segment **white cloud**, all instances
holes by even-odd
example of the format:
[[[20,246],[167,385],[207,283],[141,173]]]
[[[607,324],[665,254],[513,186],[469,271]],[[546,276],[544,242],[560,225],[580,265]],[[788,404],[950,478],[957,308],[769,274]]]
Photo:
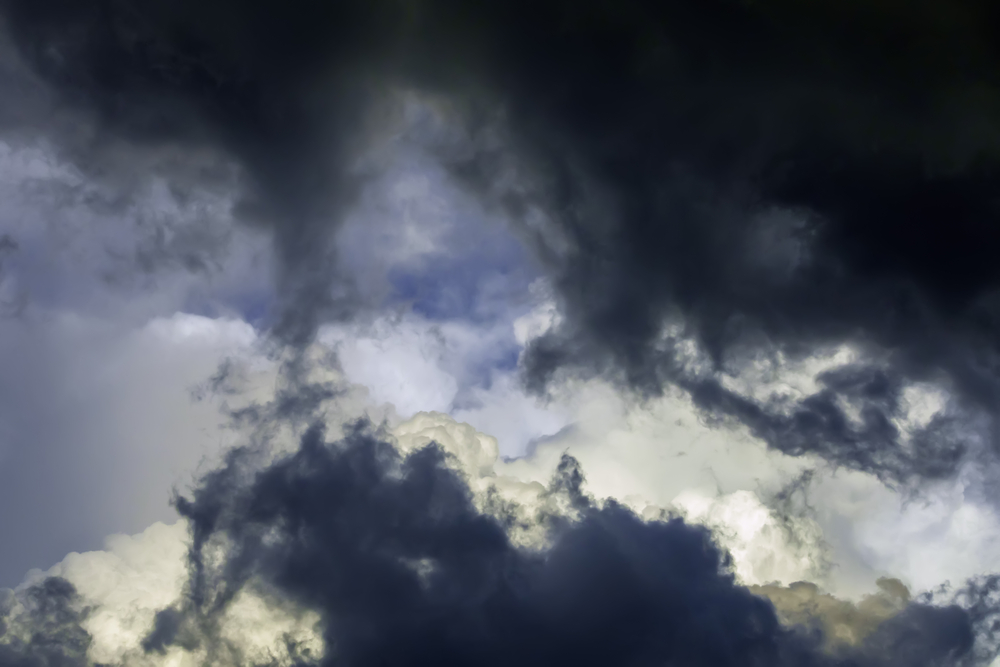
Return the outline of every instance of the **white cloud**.
[[[142,640],[151,629],[156,612],[172,604],[181,594],[187,576],[186,559],[187,525],[181,521],[170,525],[156,523],[135,536],[115,535],[106,539],[105,550],[70,554],[46,572],[34,572],[28,576],[28,584],[44,576],[60,576],[70,581],[85,600],[96,607],[82,623],[94,640],[88,654],[95,663],[121,664],[129,653],[139,653]]]
[[[443,368],[448,350],[448,343],[439,330],[424,322],[411,320],[394,325],[385,319],[363,333],[342,329],[328,328],[320,340],[337,349],[341,364],[349,380],[368,387],[374,400],[392,404],[400,414],[409,416],[423,410],[445,411],[449,408],[458,390],[458,379]]]
[[[374,305],[393,290],[390,270],[426,277],[471,248],[486,251],[469,312],[438,320],[396,304],[372,311],[368,321],[323,328],[319,344],[337,350],[344,377],[357,385],[320,410],[332,421],[365,413],[387,417],[403,450],[438,441],[470,478],[482,508],[489,487],[522,506],[527,517],[554,501],[543,492],[563,452],[579,459],[595,497],[616,499],[648,517],[669,509],[710,527],[733,556],[736,573],[745,584],[810,580],[849,598],[873,591],[877,576],[895,576],[919,590],[1000,568],[1000,519],[969,469],[958,479],[927,487],[918,498],[905,496],[866,474],[832,470],[819,459],[778,454],[742,429],[709,427],[684,396],[670,395],[638,405],[602,381],[574,382],[555,387],[553,400],[543,403],[522,389],[510,358],[559,322],[560,313],[543,279],[526,290],[509,285],[506,249],[514,239],[451,185],[410,136],[384,155],[383,169],[337,236],[340,259]],[[99,211],[85,204],[87,188],[97,188],[43,149],[17,151],[0,143],[0,191],[8,210],[3,225],[22,245],[0,290],[0,301],[25,288],[34,305],[22,320],[0,320],[0,523],[5,526],[3,564],[2,578],[20,577],[30,559],[55,560],[68,550],[88,548],[109,532],[131,531],[176,517],[166,504],[172,487],[209,465],[235,438],[219,411],[221,403],[267,402],[281,386],[275,363],[261,353],[257,331],[239,316],[235,303],[267,300],[271,267],[262,239],[230,220],[231,191],[206,191],[186,202],[176,199],[162,181],[145,178],[125,207]],[[87,621],[94,661],[147,660],[135,651],[155,612],[177,598],[184,577],[185,525],[155,524],[138,535],[110,537],[104,551],[71,554],[49,572],[71,580],[98,609]],[[819,390],[818,374],[861,359],[861,350],[844,345],[795,361],[780,354],[721,377],[725,387],[755,400],[790,404]],[[267,655],[284,631],[316,644],[312,618],[273,610],[249,592],[235,603],[223,632],[257,656]],[[133,290],[121,270],[141,251],[185,254],[207,240],[227,248],[219,266],[197,275],[184,270],[142,273]],[[912,435],[949,407],[948,393],[929,383],[904,388],[905,411],[895,425]],[[191,389],[205,383],[228,358],[246,373],[240,393],[192,402]],[[811,468],[816,471],[797,514],[784,513],[775,496]],[[206,658],[173,648],[163,664],[193,665]],[[228,317],[207,317],[178,311],[194,301]],[[690,343],[681,350],[696,368],[704,366],[705,352]],[[465,275],[445,279],[441,291],[464,287]],[[530,527],[516,538],[536,545],[542,534]],[[314,376],[340,382],[340,373],[322,368]],[[790,248],[788,265],[800,261],[799,248]],[[283,446],[293,446],[295,433],[283,433]],[[517,264],[519,281],[531,271]]]
[[[520,455],[531,440],[557,432],[567,423],[568,411],[561,404],[546,405],[526,394],[517,379],[515,370],[499,370],[490,366],[499,348],[510,345],[510,325],[506,323],[480,325],[463,322],[434,322],[412,315],[379,318],[369,326],[326,327],[319,338],[322,343],[336,349],[347,379],[368,388],[374,401],[392,404],[403,419],[423,411],[448,413],[498,437],[503,454]]]
[[[72,583],[90,610],[81,625],[93,637],[87,656],[96,664],[144,664],[174,667],[194,667],[213,660],[204,645],[188,651],[173,645],[162,655],[144,653],[141,643],[152,629],[156,613],[179,601],[187,576],[188,529],[184,520],[171,524],[155,523],[137,536],[115,535],[106,540],[105,550],[71,554],[46,572],[33,571],[25,582],[27,586],[45,576],[60,576]],[[221,621],[220,636],[241,652],[241,657],[251,664],[259,664],[284,655],[285,642],[290,639],[317,656],[323,656],[323,643],[315,628],[320,618],[314,613],[297,613],[260,597],[249,586],[231,604]]]
[[[746,585],[758,585],[776,582],[782,585],[788,585],[800,581],[823,581],[826,577],[826,558],[820,527],[812,519],[796,517],[780,517],[751,491],[742,490],[713,497],[685,491],[674,499],[673,505],[681,510],[686,519],[712,528],[718,540],[732,555],[737,576]]]
[[[787,457],[738,432],[717,430],[700,423],[690,403],[672,396],[640,406],[626,404],[608,386],[592,383],[565,390],[576,401],[575,428],[539,444],[531,456],[508,462],[501,460],[498,440],[444,413],[422,412],[395,426],[392,432],[403,452],[437,441],[453,458],[454,464],[467,475],[481,509],[489,511],[488,490],[520,504],[524,526],[515,528],[514,538],[529,547],[544,543],[544,527],[533,520],[539,511],[566,511],[544,490],[563,451],[580,460],[587,478],[587,490],[598,498],[614,498],[652,519],[668,509],[711,528],[718,542],[732,554],[735,575],[745,584],[816,582],[839,595],[855,599],[874,590],[877,576],[893,575],[919,590],[988,570],[995,566],[997,516],[964,493],[961,483],[928,489],[927,503],[909,502],[870,476],[818,468],[808,496],[813,513],[789,513],[769,499],[815,461]],[[85,627],[96,638],[90,650],[94,661],[140,660],[138,645],[151,627],[153,614],[177,598],[184,575],[185,525],[155,524],[138,536],[109,538],[105,551],[70,555],[48,573],[67,577],[95,609]],[[281,637],[288,632],[318,652],[324,650],[315,630],[316,617],[265,602],[250,588],[235,602],[223,622],[222,634],[258,658],[279,653]],[[222,346],[248,340],[238,322],[210,324],[184,315],[148,326],[143,334],[185,345],[210,340]],[[173,646],[164,657],[144,656],[141,661],[187,666],[207,657]]]
[[[928,486],[915,495],[897,493],[865,475],[840,472],[817,480],[812,493],[813,504],[830,541],[846,566],[862,564],[871,572],[896,577],[918,590],[929,590],[947,582],[957,586],[973,575],[1000,571],[999,541],[1000,521],[995,509],[981,499],[961,477]]]

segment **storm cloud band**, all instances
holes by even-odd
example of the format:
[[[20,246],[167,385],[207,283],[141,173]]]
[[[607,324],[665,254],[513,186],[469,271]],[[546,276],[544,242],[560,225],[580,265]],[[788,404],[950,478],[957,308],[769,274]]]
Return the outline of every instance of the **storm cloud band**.
[[[572,458],[564,458],[547,492],[565,498],[572,513],[536,516],[549,527],[549,545],[527,549],[510,542],[502,513],[484,513],[477,509],[468,483],[435,442],[404,455],[367,423],[355,423],[341,441],[327,442],[319,425],[308,430],[297,450],[259,468],[249,450],[235,450],[223,467],[209,473],[189,497],[177,500],[191,527],[190,576],[183,599],[158,614],[143,647],[149,653],[200,649],[213,664],[247,664],[255,662],[218,630],[221,618],[242,592],[251,591],[276,607],[315,613],[324,649],[308,650],[290,639],[275,663],[336,665],[509,664],[654,665],[943,665],[976,664],[981,657],[973,650],[981,611],[974,603],[963,607],[910,602],[855,643],[828,646],[821,626],[783,626],[771,602],[735,583],[728,555],[717,547],[709,530],[674,519],[645,521],[612,500],[599,504],[584,493],[582,472]],[[28,591],[31,640],[4,644],[4,666],[84,664],[87,636],[78,625],[84,614],[68,582],[49,578]]]
[[[363,305],[332,251],[332,237],[364,178],[354,165],[378,119],[381,90],[406,85],[450,100],[471,133],[469,147],[443,156],[457,178],[485,200],[496,200],[517,222],[536,209],[561,240],[557,248],[529,230],[560,299],[564,323],[532,344],[524,360],[528,385],[542,389],[560,368],[614,376],[647,395],[674,384],[693,389],[707,412],[741,420],[784,452],[814,449],[834,460],[897,480],[950,474],[965,451],[993,450],[996,342],[998,110],[996,7],[977,0],[902,5],[894,2],[597,2],[229,2],[5,1],[1,11],[23,61],[55,96],[50,112],[31,115],[31,124],[88,171],[106,178],[129,169],[131,153],[178,145],[216,150],[243,168],[244,192],[236,213],[271,232],[280,266],[273,328],[281,340],[302,346],[323,321],[350,319]],[[924,433],[916,455],[893,429],[894,407],[884,395],[862,396],[862,426],[846,426],[849,414],[825,397],[845,398],[837,383],[789,408],[727,394],[722,377],[776,353],[800,358],[837,343],[862,346],[888,359],[888,382],[941,381],[956,398],[957,409],[988,416],[977,431],[942,437],[939,425]],[[676,363],[677,348],[663,328],[678,325],[709,359],[697,378]],[[474,138],[501,117],[500,143]],[[25,131],[12,98],[9,131]],[[66,130],[66,110],[79,114],[73,133]],[[110,155],[107,138],[127,148]]]

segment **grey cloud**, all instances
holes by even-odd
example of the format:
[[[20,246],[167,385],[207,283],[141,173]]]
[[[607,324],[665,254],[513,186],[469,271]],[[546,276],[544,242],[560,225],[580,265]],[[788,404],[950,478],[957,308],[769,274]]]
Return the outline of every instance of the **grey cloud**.
[[[967,450],[995,450],[994,410],[996,395],[996,229],[997,105],[995,8],[982,2],[932,3],[905,9],[889,3],[648,3],[636,2],[619,9],[597,3],[563,13],[553,6],[537,7],[515,39],[514,18],[489,24],[499,53],[494,63],[508,89],[509,143],[459,164],[462,174],[522,219],[534,206],[560,231],[557,245],[540,239],[566,317],[562,325],[534,342],[526,358],[529,384],[541,391],[557,372],[607,375],[646,395],[676,384],[690,392],[709,416],[740,420],[784,452],[818,451],[832,460],[897,480],[949,475]],[[888,369],[866,359],[840,376],[821,376],[821,391],[789,406],[739,395],[723,382],[778,351],[793,360],[845,341],[889,360]],[[915,380],[942,382],[970,412],[932,424],[908,444],[892,423],[900,410],[893,392]],[[507,188],[499,177],[519,163],[502,155],[512,149],[521,153],[522,182]],[[705,365],[692,368],[682,353],[691,340],[705,352]],[[842,400],[857,402],[862,423],[854,423]],[[663,332],[671,324],[681,328],[672,338]]]
[[[304,434],[299,449],[261,468],[251,450],[235,450],[225,466],[208,474],[190,496],[177,499],[178,509],[192,524],[188,596],[181,603],[186,618],[178,621],[176,608],[163,612],[146,644],[157,652],[183,627],[200,630],[203,643],[218,644],[219,655],[234,655],[214,627],[239,592],[248,586],[277,604],[288,604],[317,612],[327,652],[319,664],[545,664],[568,661],[578,664],[655,664],[960,665],[973,655],[974,635],[970,613],[961,607],[903,602],[861,642],[833,654],[822,649],[823,634],[781,624],[772,604],[737,584],[728,572],[728,556],[716,548],[708,531],[674,519],[645,522],[612,501],[599,506],[585,493],[581,468],[569,456],[562,460],[548,492],[566,499],[572,516],[548,516],[552,544],[541,551],[524,550],[511,544],[501,521],[475,510],[470,489],[434,444],[403,456],[367,423],[358,422],[339,441],[327,442],[319,424]]]
[[[83,667],[88,664],[86,652],[91,640],[89,635],[80,624],[88,611],[83,608],[74,587],[65,579],[50,577],[35,584],[24,591],[18,601],[10,590],[0,590],[0,664],[4,667]],[[11,615],[16,606],[17,614]]]
[[[825,593],[817,585],[806,582],[798,582],[786,587],[774,585],[752,586],[750,591],[770,599],[783,623],[807,626],[819,626],[828,650],[836,650],[843,645],[856,646],[869,639],[885,621],[896,616],[910,603],[911,597],[908,589],[896,579],[879,579],[877,593],[864,597],[857,605]]]
[[[143,657],[152,663],[181,651],[213,664],[313,665],[554,663],[649,665],[669,663],[700,665],[788,664],[839,667],[987,665],[995,656],[997,602],[995,577],[971,582],[957,594],[912,598],[900,582],[882,581],[882,591],[857,605],[838,600],[809,585],[742,587],[734,578],[730,556],[718,547],[710,530],[667,515],[645,521],[611,499],[599,504],[588,494],[583,470],[573,458],[564,455],[547,488],[548,502],[531,519],[548,530],[548,544],[524,547],[511,542],[508,521],[530,517],[507,502],[479,511],[468,482],[435,442],[403,455],[381,430],[361,420],[338,427],[344,437],[327,440],[322,424],[313,424],[293,450],[264,457],[257,441],[231,451],[221,467],[208,471],[176,507],[189,521],[188,580],[180,599],[150,616],[146,635],[112,652],[126,665]],[[89,665],[87,620],[115,597],[88,609],[65,580],[51,577],[5,598],[0,615],[0,665],[9,666]],[[245,593],[260,601],[279,617],[310,618],[326,649],[290,633],[262,653],[231,632]]]
[[[129,152],[167,148],[221,152],[241,165],[245,187],[237,213],[273,232],[281,303],[274,330],[281,340],[302,345],[322,320],[351,318],[361,297],[331,252],[332,231],[356,198],[364,176],[351,165],[383,118],[383,90],[396,84],[439,93],[471,131],[467,139],[438,146],[455,177],[520,220],[550,272],[565,315],[563,324],[533,344],[525,358],[528,383],[540,390],[560,371],[606,374],[646,394],[674,384],[692,392],[707,414],[744,421],[782,451],[815,450],[838,462],[898,480],[949,475],[968,451],[992,451],[995,437],[997,248],[998,81],[995,6],[984,1],[934,2],[904,8],[894,3],[682,2],[369,2],[83,2],[6,0],[3,9],[19,52],[66,108],[80,110],[100,132],[78,161],[89,165],[104,144]],[[823,347],[848,342],[891,358],[883,379],[858,379],[882,372],[872,363],[849,378],[825,377],[823,390],[786,410],[727,390],[722,377],[776,352],[800,359]],[[891,426],[897,410],[891,387],[918,380],[936,381],[953,391],[960,408],[984,417],[976,428],[936,423],[909,443]],[[691,369],[678,357],[680,341],[695,341],[707,354],[709,368]],[[851,424],[841,399],[859,402],[862,425]],[[680,340],[662,338],[667,322],[681,323]]]
[[[277,328],[283,337],[299,342],[310,336],[320,313],[333,318],[351,302],[351,293],[330,294],[336,271],[329,234],[355,186],[347,169],[369,93],[354,71],[343,71],[342,59],[377,47],[369,42],[378,13],[376,6],[259,3],[204,6],[197,3],[55,3],[45,6],[14,2],[3,5],[11,33],[23,57],[53,90],[59,105],[77,113],[80,123],[92,129],[89,141],[81,143],[58,136],[63,152],[91,178],[142,178],[134,172],[155,156],[154,167],[187,188],[198,186],[205,175],[200,158],[220,152],[238,161],[246,187],[235,211],[243,219],[273,226],[275,252],[281,268],[279,289],[289,298],[287,308],[278,315]],[[161,250],[186,256],[185,247],[154,248],[152,253],[140,253],[139,260],[158,256]]]
[[[11,293],[11,289],[6,289],[5,281],[7,277],[4,270],[4,260],[17,251],[20,245],[8,234],[0,234],[0,316],[16,316],[23,312],[26,305],[26,296],[20,292]]]

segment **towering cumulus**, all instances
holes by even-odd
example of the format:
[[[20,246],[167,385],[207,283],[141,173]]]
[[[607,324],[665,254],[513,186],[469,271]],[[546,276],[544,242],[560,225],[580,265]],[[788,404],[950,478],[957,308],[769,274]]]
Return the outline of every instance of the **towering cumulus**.
[[[171,468],[177,522],[71,557],[0,598],[0,667],[119,665],[987,665],[995,657],[1000,580],[991,530],[1000,526],[1000,4],[989,0],[0,0],[0,358],[27,380],[0,380],[0,483],[78,460],[140,490],[151,468]],[[196,423],[161,377],[192,396],[212,448],[134,454],[148,434]],[[866,594],[839,596],[796,578],[871,577]],[[128,440],[100,459],[46,442]],[[73,246],[99,277],[93,293],[58,254]],[[109,409],[89,387],[127,376],[139,390],[119,390]],[[22,535],[43,523],[31,510],[0,510]],[[523,438],[513,447],[461,424],[455,416]],[[884,546],[904,534],[921,552]],[[138,234],[144,241],[122,252],[115,243]],[[872,516],[899,532],[861,527]]]

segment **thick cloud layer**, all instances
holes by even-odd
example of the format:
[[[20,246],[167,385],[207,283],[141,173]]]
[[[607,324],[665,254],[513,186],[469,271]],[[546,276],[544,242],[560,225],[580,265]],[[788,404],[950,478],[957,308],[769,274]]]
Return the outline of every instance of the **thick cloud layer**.
[[[956,595],[912,597],[899,581],[861,602],[844,601],[796,579],[824,580],[846,545],[857,579],[893,564],[910,585],[989,569],[997,474],[997,174],[1000,133],[996,7],[982,0],[791,2],[785,0],[465,1],[0,0],[0,140],[9,223],[0,232],[0,315],[22,339],[11,359],[35,348],[53,363],[22,363],[28,382],[10,383],[12,442],[45,441],[10,456],[44,471],[56,441],[81,441],[64,406],[59,428],[21,429],[60,403],[32,398],[32,368],[52,369],[52,386],[65,387],[68,372],[33,334],[21,290],[50,289],[42,303],[88,309],[104,287],[83,279],[64,294],[50,287],[83,266],[126,265],[172,283],[147,310],[235,311],[273,334],[274,400],[229,406],[251,383],[243,359],[229,358],[194,394],[224,400],[235,429],[251,428],[249,440],[175,503],[186,522],[67,560],[0,601],[0,666],[111,664],[553,663],[942,665],[983,663],[996,655],[997,577],[976,579]],[[606,401],[572,425],[558,415],[524,460],[498,462],[499,442],[437,414],[419,414],[390,434],[363,422],[343,427],[337,400],[373,406],[347,379],[375,383],[370,396],[407,415],[429,407],[488,418],[477,396],[510,397],[515,365],[535,393],[600,385],[649,399],[675,390],[699,409],[725,445],[763,441],[779,451],[744,455],[768,469],[762,478],[733,458],[728,476],[707,463],[696,489],[682,468],[655,459],[630,435],[610,445],[585,426],[618,409]],[[949,478],[920,488],[941,506],[903,514],[898,496],[872,519],[878,483]],[[49,219],[69,220],[88,237],[87,262],[62,264],[49,250]],[[532,304],[509,305],[539,274],[508,235],[477,228],[506,218],[547,275],[533,283]],[[569,447],[606,464],[595,476],[612,500],[591,499]],[[929,524],[949,541],[918,566],[899,544],[935,544]],[[243,274],[209,286],[236,242]],[[31,478],[22,465],[2,470],[23,503]],[[412,332],[392,361],[384,330]],[[272,244],[273,264],[248,261],[261,239]],[[18,516],[20,534],[37,522],[38,509]],[[181,532],[192,530],[184,584]],[[507,440],[538,429],[503,426]],[[834,484],[838,465],[862,470]],[[678,457],[697,444],[690,438],[669,450]],[[245,348],[259,333],[240,323]],[[825,508],[808,507],[812,492],[823,493]],[[642,499],[641,476],[658,499]],[[413,212],[438,224],[412,225]],[[101,279],[130,280],[129,269]]]
[[[555,514],[535,518],[548,525],[550,544],[541,551],[515,547],[504,528],[504,508],[483,514],[476,508],[470,488],[434,443],[403,456],[367,425],[359,424],[342,441],[327,443],[319,426],[307,431],[298,451],[255,473],[249,456],[235,453],[226,467],[210,474],[189,499],[179,499],[179,509],[192,525],[191,580],[183,606],[162,611],[145,643],[149,651],[164,651],[173,643],[213,642],[213,624],[244,586],[281,603],[318,612],[326,651],[321,664],[553,664],[754,664],[955,664],[972,655],[973,617],[959,607],[909,606],[856,645],[833,655],[820,650],[821,636],[783,627],[770,603],[737,585],[728,570],[728,557],[715,546],[708,531],[677,519],[646,522],[612,501],[598,506],[582,491],[583,473],[570,457],[562,461],[547,493],[561,497],[572,516]],[[239,647],[214,646],[228,657]]]
[[[784,452],[818,450],[837,462],[898,477],[943,475],[952,472],[962,453],[992,438],[992,427],[976,427],[966,409],[991,417],[996,398],[995,301],[997,96],[993,8],[984,3],[926,3],[915,9],[891,3],[667,3],[633,3],[617,12],[598,4],[579,9],[569,18],[550,6],[538,9],[496,63],[511,94],[510,124],[516,140],[527,138],[538,174],[518,191],[498,191],[524,208],[539,207],[559,231],[559,245],[546,244],[566,317],[562,325],[534,343],[527,358],[529,377],[539,385],[565,365],[616,375],[635,388],[655,393],[671,382],[686,389],[707,411],[740,420]],[[817,390],[801,399],[734,392],[726,377],[780,366],[780,357],[795,359],[848,342],[860,350],[855,362],[819,376]],[[901,390],[915,380],[939,381],[958,396],[957,403],[908,441],[893,422],[902,413]],[[468,167],[485,182],[494,181],[499,158],[494,153]]]
[[[283,269],[278,284],[291,305],[277,315],[282,335],[294,342],[310,336],[318,319],[336,319],[351,301],[349,293],[330,294],[336,273],[329,232],[354,194],[349,164],[364,124],[360,114],[369,96],[359,71],[344,66],[344,59],[384,49],[378,3],[200,3],[4,2],[4,13],[22,58],[55,92],[49,109],[31,118],[31,131],[42,133],[91,177],[120,183],[141,180],[146,172],[168,176],[181,200],[195,190],[227,185],[234,161],[247,185],[237,209],[242,216],[274,230],[275,251]],[[8,104],[14,108],[26,101],[15,97]]]
[[[958,592],[913,597],[900,581],[881,581],[879,591],[856,602],[836,598],[807,583],[743,586],[759,574],[745,567],[755,559],[739,536],[729,535],[722,515],[701,526],[647,506],[640,517],[615,500],[597,501],[586,492],[583,472],[576,460],[564,455],[545,485],[497,472],[497,441],[442,415],[422,414],[387,433],[363,421],[337,428],[346,435],[330,443],[318,425],[307,429],[295,448],[263,446],[274,435],[271,421],[176,504],[187,520],[174,526],[154,525],[140,535],[110,539],[106,551],[73,555],[4,598],[0,665],[34,665],[361,664],[447,662],[556,661],[711,664],[774,663],[860,665],[988,664],[996,654],[997,577],[978,578]],[[771,560],[809,547],[778,539],[764,525],[757,538]],[[733,506],[731,520],[760,523],[755,513]]]
[[[521,223],[549,268],[564,316],[561,324],[533,343],[524,361],[531,386],[541,389],[562,367],[609,374],[646,393],[679,384],[713,415],[738,419],[784,452],[820,451],[831,460],[898,479],[948,475],[965,455],[993,449],[996,348],[998,103],[995,5],[977,0],[920,3],[872,2],[529,2],[183,2],[6,0],[1,7],[20,57],[7,49],[5,71],[24,93],[5,102],[8,129],[40,131],[98,178],[134,178],[137,164],[170,174],[180,191],[212,183],[222,165],[236,163],[245,187],[238,213],[272,231],[280,267],[275,331],[287,342],[307,342],[320,321],[350,317],[359,297],[331,253],[332,231],[354,200],[363,170],[358,160],[376,132],[393,126],[389,89],[407,86],[436,94],[462,131],[429,138],[457,178]],[[854,364],[817,377],[818,389],[807,397],[747,396],[726,381],[780,358],[799,359],[846,343],[858,347]],[[955,398],[945,411],[910,437],[897,426],[904,388],[917,380],[941,383]]]

